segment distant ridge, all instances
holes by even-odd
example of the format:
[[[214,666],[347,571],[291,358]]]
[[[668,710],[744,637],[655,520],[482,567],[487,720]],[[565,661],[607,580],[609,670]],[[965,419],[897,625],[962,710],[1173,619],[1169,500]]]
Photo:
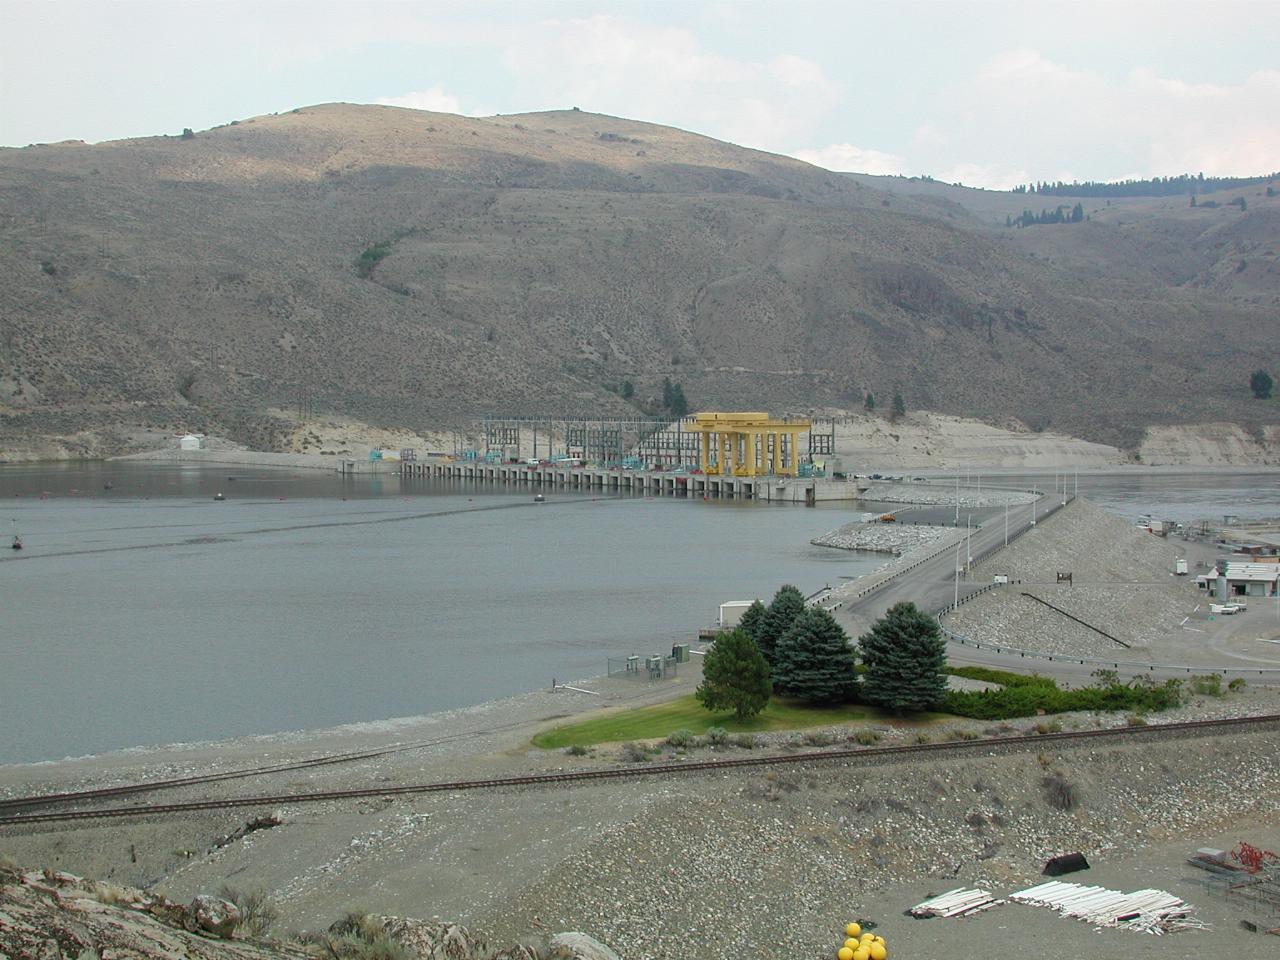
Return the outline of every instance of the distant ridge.
[[[884,409],[899,390],[909,408],[1053,430],[1134,449],[1149,425],[1225,420],[1255,431],[1276,420],[1274,405],[1249,398],[1249,372],[1278,364],[1273,324],[1280,301],[1280,200],[1249,186],[1247,210],[1221,203],[1189,209],[1184,197],[1085,202],[1082,223],[1010,232],[1002,223],[1027,203],[1023,194],[843,174],[668,127],[571,110],[476,119],[383,106],[325,104],[174,136],[0,150],[0,449],[17,449],[54,436],[91,453],[128,447],[132,427],[197,430],[272,449],[288,433],[290,408],[415,430],[449,427],[485,411],[548,410],[626,414],[659,403],[665,379],[681,386],[692,408],[862,409],[869,391]]]

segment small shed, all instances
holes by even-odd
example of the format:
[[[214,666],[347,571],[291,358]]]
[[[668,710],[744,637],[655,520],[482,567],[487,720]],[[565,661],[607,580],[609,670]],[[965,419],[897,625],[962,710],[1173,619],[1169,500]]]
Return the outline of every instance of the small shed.
[[[718,625],[723,628],[730,628],[738,625],[742,616],[754,601],[729,601],[719,605]]]
[[[183,451],[190,451],[203,449],[204,445],[204,435],[188,433],[179,437],[178,442],[179,449]]]

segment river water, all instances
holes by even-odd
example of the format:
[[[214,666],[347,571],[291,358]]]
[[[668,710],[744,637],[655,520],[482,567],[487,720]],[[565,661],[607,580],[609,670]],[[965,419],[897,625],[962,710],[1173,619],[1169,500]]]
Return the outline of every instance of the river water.
[[[812,547],[809,539],[863,514],[863,504],[827,504],[816,509],[754,502],[551,495],[534,505],[530,493],[387,476],[343,479],[328,473],[162,464],[0,466],[0,519],[21,533],[27,549],[0,558],[0,763],[58,758],[130,746],[309,728],[450,709],[605,672],[607,658],[668,652],[714,620],[719,602],[769,596],[785,581],[808,593],[876,567],[885,557]],[[1280,486],[1274,474],[1081,477],[1080,492],[1123,514],[1280,516]],[[998,482],[1051,486],[1043,474]]]

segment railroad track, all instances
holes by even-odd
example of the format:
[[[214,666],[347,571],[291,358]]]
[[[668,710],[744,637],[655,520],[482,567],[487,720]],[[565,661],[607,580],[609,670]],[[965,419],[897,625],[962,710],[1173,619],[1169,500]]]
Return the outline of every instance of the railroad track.
[[[104,819],[353,799],[391,797],[551,784],[555,785],[719,771],[842,760],[904,759],[924,755],[948,756],[1023,745],[1065,744],[1163,738],[1174,735],[1228,733],[1280,724],[1280,714],[1253,717],[1183,722],[1146,726],[1004,737],[890,747],[829,750],[803,754],[685,762],[499,778],[287,794],[248,796],[135,806],[49,812],[0,817],[0,826],[18,826],[89,819]]]
[[[254,768],[245,768],[229,771],[88,790],[43,794],[12,798],[0,798],[0,813],[26,808],[50,806],[66,803],[111,799],[126,796],[236,779],[244,779],[272,774],[361,761],[430,747],[512,729],[523,724],[512,723],[435,739],[396,744],[371,750],[328,755]]]

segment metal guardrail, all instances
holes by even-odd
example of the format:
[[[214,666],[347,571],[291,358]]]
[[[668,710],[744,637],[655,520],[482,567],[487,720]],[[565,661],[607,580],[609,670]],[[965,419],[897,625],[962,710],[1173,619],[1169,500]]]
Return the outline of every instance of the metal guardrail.
[[[1280,668],[1224,667],[1215,665],[1193,666],[1182,664],[1154,663],[1062,655],[1023,650],[1001,644],[981,643],[956,633],[940,623],[942,632],[949,642],[975,649],[985,649],[1010,658],[1027,659],[1040,659],[1052,662],[1086,665],[1094,664],[1101,668],[1121,669],[1151,672],[1157,671],[1183,672],[1189,675],[1219,674],[1224,675],[1257,675],[1280,683]],[[949,607],[940,612],[939,616],[948,611]]]
[[[878,591],[899,577],[955,548],[957,542],[951,542],[946,546],[904,567],[900,568],[882,580],[868,586],[861,590],[850,599],[855,603]],[[971,570],[1006,547],[1003,543],[988,548],[973,558],[969,564]],[[1055,503],[1036,519],[1037,524],[1050,517],[1065,506],[1065,503]],[[1011,534],[1008,542],[1011,544],[1028,531],[1034,529],[1034,525],[1029,524]],[[833,611],[843,606],[845,601],[841,601],[828,609]],[[971,529],[980,530],[984,528],[979,524]],[[1066,503],[1070,503],[1075,497],[1068,497]]]

